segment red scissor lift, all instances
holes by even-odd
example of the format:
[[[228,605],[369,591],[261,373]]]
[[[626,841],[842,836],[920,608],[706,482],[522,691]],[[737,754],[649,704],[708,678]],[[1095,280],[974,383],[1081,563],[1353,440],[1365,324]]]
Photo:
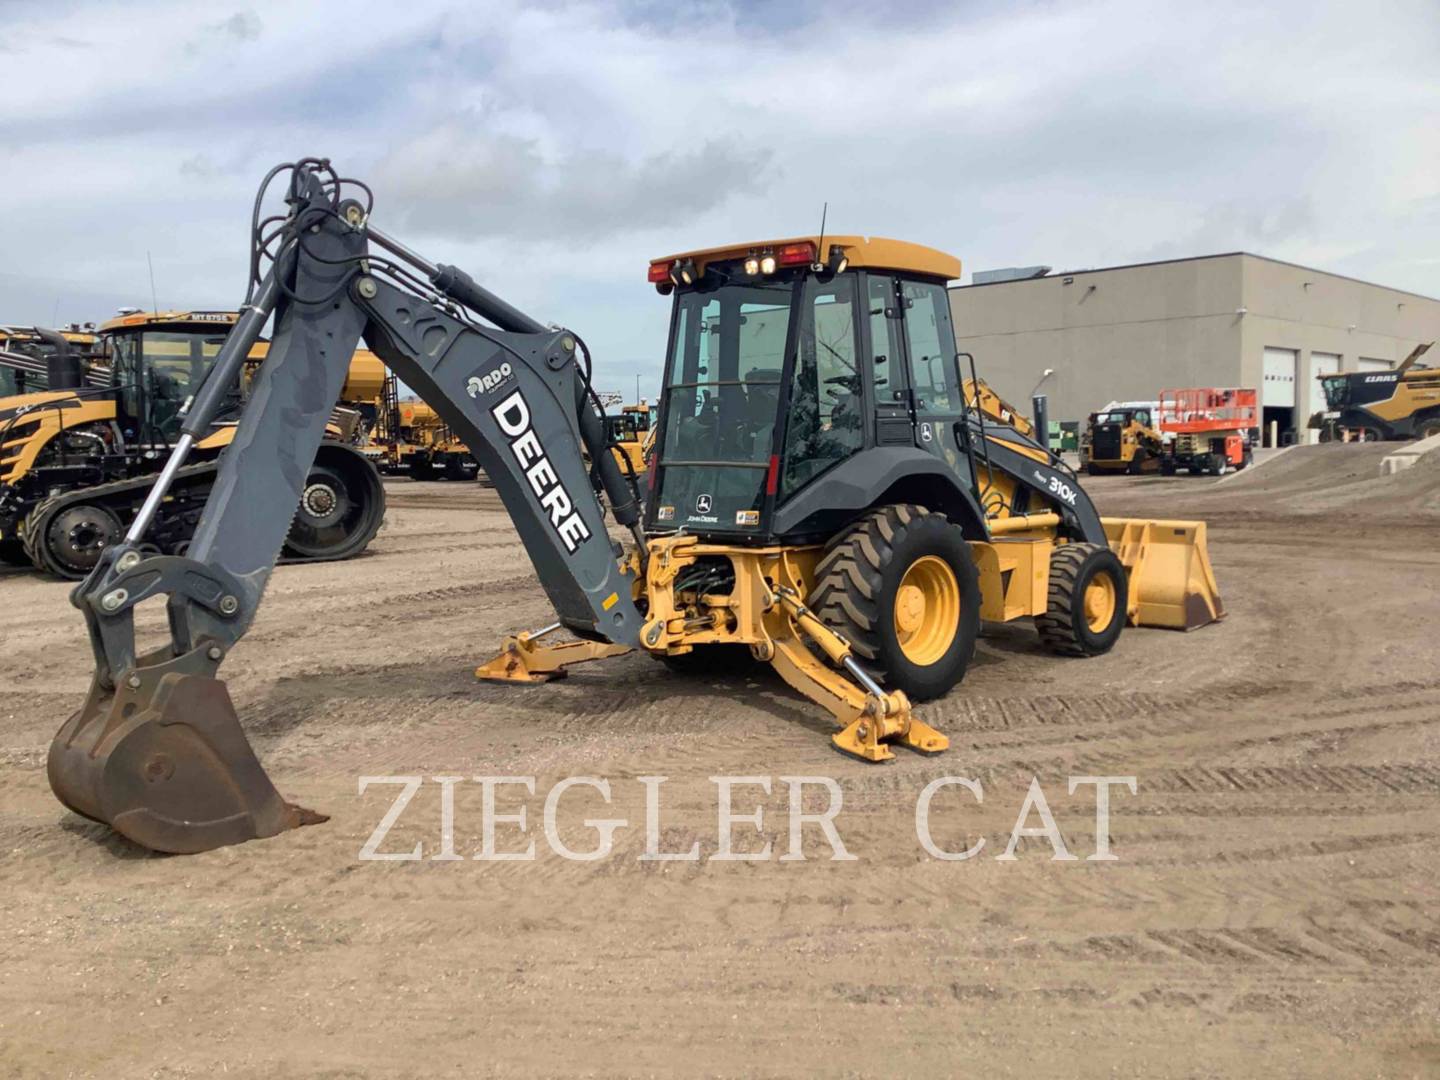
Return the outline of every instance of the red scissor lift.
[[[1160,461],[1160,472],[1170,476],[1182,468],[1196,474],[1221,475],[1227,467],[1242,469],[1251,464],[1253,443],[1259,428],[1256,390],[1242,388],[1186,388],[1160,391],[1159,426],[1165,440]]]

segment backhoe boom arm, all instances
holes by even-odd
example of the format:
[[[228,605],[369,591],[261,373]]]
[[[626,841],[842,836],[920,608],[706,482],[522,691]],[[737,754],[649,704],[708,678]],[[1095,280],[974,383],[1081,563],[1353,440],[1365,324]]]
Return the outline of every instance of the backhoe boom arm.
[[[183,438],[123,543],[113,546],[71,596],[87,620],[97,665],[90,696],[51,746],[51,785],[65,804],[159,850],[197,850],[278,832],[297,822],[254,760],[215,672],[255,616],[358,342],[362,338],[390,369],[438,412],[473,452],[492,480],[561,622],[580,636],[624,646],[637,646],[642,619],[632,598],[633,572],[622,568],[620,546],[612,541],[580,448],[588,449],[618,522],[638,531],[637,496],[610,454],[575,334],[534,321],[453,268],[433,265],[381,233],[377,246],[404,259],[454,302],[415,291],[415,276],[369,248],[368,213],[359,203],[341,198],[342,183],[320,160],[294,165],[281,248],[186,416],[185,434],[205,429],[216,406],[212,390],[235,355],[243,357],[273,311],[274,332],[186,556],[147,556],[140,547],[149,518],[194,440]],[[153,596],[167,596],[171,643],[146,655],[136,653],[133,608]],[[467,316],[461,303],[499,327],[486,326]]]

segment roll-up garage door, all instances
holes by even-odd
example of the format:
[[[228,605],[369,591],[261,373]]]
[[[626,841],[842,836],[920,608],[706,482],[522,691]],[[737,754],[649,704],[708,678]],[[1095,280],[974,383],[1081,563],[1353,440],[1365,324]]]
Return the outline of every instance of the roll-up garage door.
[[[1264,351],[1264,372],[1262,392],[1262,403],[1264,408],[1294,408],[1296,401],[1295,391],[1298,356],[1297,350],[1266,347]]]

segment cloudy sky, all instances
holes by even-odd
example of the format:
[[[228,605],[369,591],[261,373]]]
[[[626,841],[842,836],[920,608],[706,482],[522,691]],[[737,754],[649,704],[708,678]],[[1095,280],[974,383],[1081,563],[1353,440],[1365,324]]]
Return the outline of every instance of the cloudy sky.
[[[668,306],[643,280],[648,259],[680,249],[810,231],[828,200],[831,230],[910,238],[954,252],[970,270],[1042,262],[1063,269],[1244,249],[1438,296],[1440,284],[1440,1],[1284,0],[1239,4],[1154,0],[1034,0],[1028,3],[687,0],[586,3],[196,0],[0,0],[0,321],[51,322],[105,318],[120,303],[150,304],[148,251],[162,307],[234,307],[243,293],[250,198],[268,166],[304,154],[326,155],[376,188],[376,222],[436,259],[458,263],[522,309],[579,330],[597,355],[603,388],[654,393]]]

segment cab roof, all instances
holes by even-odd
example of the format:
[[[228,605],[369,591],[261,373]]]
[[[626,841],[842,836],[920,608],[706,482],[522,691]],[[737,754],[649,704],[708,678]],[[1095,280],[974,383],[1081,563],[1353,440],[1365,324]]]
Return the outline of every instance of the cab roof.
[[[823,236],[811,235],[720,246],[683,252],[652,260],[651,269],[685,259],[693,259],[701,272],[707,264],[755,255],[778,254],[783,249],[805,244],[810,244],[813,259],[826,260],[832,247],[843,248],[851,268],[884,269],[947,280],[959,279],[963,265],[958,258],[926,246],[890,238],[827,234]],[[782,268],[788,260],[779,258]]]
[[[238,313],[233,311],[167,311],[163,312],[139,312],[117,316],[101,324],[98,331],[103,333],[149,326],[180,325],[220,325],[229,326],[238,321]]]

